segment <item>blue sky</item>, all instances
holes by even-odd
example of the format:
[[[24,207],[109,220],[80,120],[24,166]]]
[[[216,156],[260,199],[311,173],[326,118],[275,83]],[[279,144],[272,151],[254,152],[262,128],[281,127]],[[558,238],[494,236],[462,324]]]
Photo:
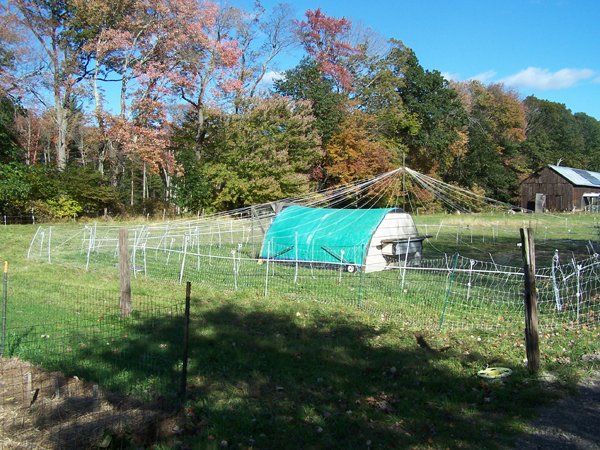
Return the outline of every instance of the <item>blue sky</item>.
[[[600,121],[600,0],[445,0],[306,0],[288,2],[295,8],[298,18],[302,18],[305,10],[320,8],[328,15],[345,18],[371,28],[384,37],[399,39],[414,50],[421,64],[427,69],[440,71],[448,78],[459,80],[478,79],[483,82],[501,82],[517,90],[523,98],[529,95],[565,104],[572,112],[584,112]],[[296,62],[294,54],[281,61],[281,69],[292,67]],[[249,8],[253,5],[251,0],[234,0],[227,3]],[[264,0],[265,7],[270,7],[278,1]]]

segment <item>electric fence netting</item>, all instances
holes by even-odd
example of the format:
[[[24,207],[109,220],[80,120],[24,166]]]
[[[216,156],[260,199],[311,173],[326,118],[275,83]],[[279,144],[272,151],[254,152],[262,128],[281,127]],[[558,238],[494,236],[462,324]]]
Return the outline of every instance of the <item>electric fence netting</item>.
[[[596,253],[597,221],[594,215],[573,215],[563,216],[524,214],[512,206],[439,181],[406,168],[393,171],[371,179],[304,196],[191,219],[129,226],[129,253],[133,276],[193,283],[198,286],[236,291],[251,290],[263,296],[275,295],[292,300],[325,302],[363,309],[408,327],[438,329],[471,328],[492,329],[523,324],[523,275],[519,242],[519,227],[535,229],[538,266],[537,277],[541,327],[598,323],[600,315],[600,262]],[[424,239],[421,257],[417,262],[401,251],[383,266],[372,270],[348,270],[349,257],[377,244],[372,241],[325,249],[339,260],[326,264],[314,258],[298,257],[315,251],[299,241],[290,246],[267,238],[269,227],[280,212],[291,204],[318,208],[354,209],[395,208],[403,204],[407,207]],[[81,226],[39,226],[27,251],[27,256],[51,263],[74,264],[89,270],[114,270],[118,261],[118,234],[120,226],[94,223]],[[361,225],[359,221],[329,230],[333,233],[344,233]],[[435,215],[423,215],[424,210],[439,212]]]

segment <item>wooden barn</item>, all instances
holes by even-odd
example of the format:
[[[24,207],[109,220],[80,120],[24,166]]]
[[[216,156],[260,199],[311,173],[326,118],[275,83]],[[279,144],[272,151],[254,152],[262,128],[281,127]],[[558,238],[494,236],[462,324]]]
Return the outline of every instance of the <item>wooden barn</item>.
[[[579,210],[600,211],[600,173],[585,170],[553,165],[549,165],[540,169],[521,182],[520,188],[521,198],[521,207],[537,212],[550,211],[570,211]]]

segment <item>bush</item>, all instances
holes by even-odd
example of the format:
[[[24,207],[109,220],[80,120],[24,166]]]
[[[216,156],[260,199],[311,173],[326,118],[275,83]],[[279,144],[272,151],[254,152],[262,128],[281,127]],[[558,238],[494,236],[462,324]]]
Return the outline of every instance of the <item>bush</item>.
[[[97,171],[89,168],[71,167],[64,171],[60,175],[64,192],[79,204],[84,215],[95,216],[103,214],[105,208],[112,211],[119,209],[118,193],[116,189],[110,185],[109,180]]]
[[[36,215],[44,220],[58,220],[78,217],[81,213],[84,210],[78,202],[67,195],[63,194],[53,199],[43,200],[37,200],[30,203],[30,207]]]

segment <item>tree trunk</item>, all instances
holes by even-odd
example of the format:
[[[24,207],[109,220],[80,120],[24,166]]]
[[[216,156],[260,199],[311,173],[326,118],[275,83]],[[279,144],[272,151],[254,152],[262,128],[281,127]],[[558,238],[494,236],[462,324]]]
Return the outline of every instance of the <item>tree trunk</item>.
[[[98,156],[98,171],[104,176],[104,160],[106,156],[107,141],[106,134],[106,130],[102,108],[102,99],[98,88],[99,64],[96,65],[93,78],[93,93],[95,105],[95,112],[96,118],[101,135],[100,150]]]
[[[126,103],[127,89],[127,85],[129,78],[125,76],[124,75],[121,82],[120,103],[120,116],[122,120],[126,120]]]
[[[198,103],[197,110],[197,123],[196,134],[195,141],[196,139],[195,150],[196,156],[198,161],[202,160],[202,156],[204,133],[204,120],[205,120],[203,111],[203,107],[201,103]]]
[[[147,169],[145,161],[143,164],[142,181],[142,200],[146,200],[148,196],[147,193]]]
[[[117,187],[118,181],[119,163],[117,159],[117,155],[116,151],[115,146],[112,140],[108,140],[107,145],[108,161],[109,159],[111,169],[110,176],[110,182],[113,187]]]
[[[32,144],[32,134],[31,115],[32,114],[28,113],[26,119],[27,132],[27,136],[26,143],[27,141],[26,165],[32,165],[35,161],[35,156],[31,154],[33,153],[31,152]]]
[[[171,198],[171,177],[166,169],[167,168],[161,167],[162,173],[163,173],[163,177],[165,188],[165,202],[169,202]]]
[[[65,169],[67,160],[67,148],[68,126],[67,114],[59,95],[55,97],[56,104],[55,107],[55,119],[56,121],[58,134],[55,148],[56,148],[57,169],[61,171]]]
[[[134,170],[133,163],[132,161],[131,170],[131,181],[130,200],[130,206],[133,207],[134,205]]]
[[[104,146],[102,146],[98,156],[98,170],[103,177],[104,175],[104,163],[105,151]]]

